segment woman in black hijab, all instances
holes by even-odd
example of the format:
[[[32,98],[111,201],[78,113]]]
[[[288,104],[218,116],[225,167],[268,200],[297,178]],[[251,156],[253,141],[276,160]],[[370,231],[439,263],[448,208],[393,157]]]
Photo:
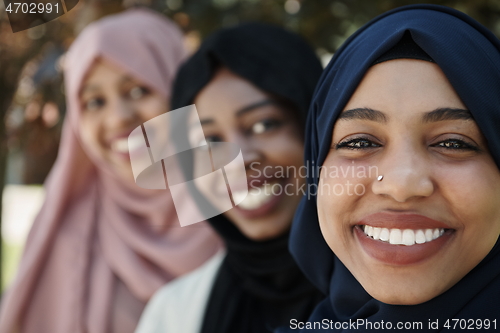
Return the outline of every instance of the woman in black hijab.
[[[173,90],[172,109],[177,109],[195,103],[205,138],[193,138],[188,133],[184,134],[193,146],[204,139],[211,144],[220,141],[236,143],[241,148],[248,178],[249,194],[239,205],[223,214],[210,218],[209,222],[224,240],[227,251],[193,273],[165,287],[148,306],[137,332],[222,333],[254,333],[270,332],[294,318],[305,320],[323,296],[302,274],[288,251],[289,230],[295,209],[301,197],[300,186],[305,183],[298,173],[303,161],[303,125],[314,89],[322,70],[318,59],[311,48],[298,36],[277,27],[254,23],[250,23],[217,32],[206,39],[198,50],[180,69]],[[206,207],[210,192],[202,194],[204,189],[192,188],[193,195],[200,204]],[[185,119],[184,124],[175,126],[176,136],[186,131],[189,119]],[[196,172],[197,162],[195,157],[194,166],[188,173]],[[233,199],[238,196],[238,192],[232,192]]]
[[[321,167],[321,173],[310,172],[307,179],[310,198],[304,197],[296,214],[291,235],[291,251],[303,271],[317,287],[328,295],[306,322],[292,322],[279,332],[364,331],[393,329],[430,332],[469,329],[497,331],[500,323],[500,245],[498,241],[500,230],[500,42],[491,32],[463,13],[442,6],[416,5],[396,9],[374,19],[350,37],[337,52],[323,74],[313,99],[306,130],[306,161]],[[343,168],[346,172],[337,177],[333,171]]]

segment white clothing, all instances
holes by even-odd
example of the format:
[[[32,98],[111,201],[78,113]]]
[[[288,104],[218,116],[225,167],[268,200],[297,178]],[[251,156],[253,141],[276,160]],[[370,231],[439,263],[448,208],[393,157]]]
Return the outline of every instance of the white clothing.
[[[135,333],[199,333],[200,331],[206,308],[215,280],[218,271],[226,255],[225,251],[219,251],[203,265],[189,273],[174,280],[162,287],[156,292],[148,303],[141,317]]]

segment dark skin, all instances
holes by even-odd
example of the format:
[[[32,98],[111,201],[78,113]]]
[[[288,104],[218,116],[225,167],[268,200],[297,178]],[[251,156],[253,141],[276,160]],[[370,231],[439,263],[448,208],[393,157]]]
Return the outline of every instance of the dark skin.
[[[241,182],[258,178],[274,186],[282,188],[288,185],[287,189],[289,194],[264,196],[260,197],[250,205],[244,202],[240,205],[224,213],[248,238],[259,241],[274,238],[286,232],[290,227],[294,212],[301,197],[296,188],[305,182],[302,178],[295,178],[293,174],[277,174],[278,169],[289,167],[298,168],[303,165],[303,143],[301,127],[296,117],[291,116],[292,112],[275,102],[261,103],[265,101],[273,101],[272,97],[259,89],[246,80],[234,74],[223,67],[196,97],[195,102],[206,140],[210,142],[229,142],[237,144],[241,149],[246,169],[246,177],[240,177]],[[214,201],[214,193],[227,191],[225,186],[211,187],[202,185],[199,190]],[[197,144],[202,138],[190,135],[191,144]],[[260,188],[261,183],[256,182],[254,188]]]
[[[145,122],[169,110],[169,105],[163,96],[140,81],[130,75],[126,71],[105,59],[99,59],[89,71],[82,85],[80,96],[81,110],[80,132],[83,143],[90,152],[109,165],[112,170],[122,179],[134,184],[128,151],[127,138],[131,131]]]
[[[500,173],[489,152],[481,132],[465,106],[437,64],[419,60],[400,59],[380,63],[369,69],[336,123],[332,135],[332,147],[324,163],[325,167],[334,166],[377,167],[379,175],[384,175],[383,181],[377,181],[376,176],[361,178],[330,178],[325,172],[320,175],[320,182],[333,185],[347,182],[364,186],[364,195],[339,195],[327,194],[318,196],[318,212],[322,234],[330,247],[371,296],[385,303],[411,305],[425,302],[445,292],[472,270],[492,249],[500,233]],[[410,227],[404,224],[404,214],[417,214],[446,225],[445,243],[423,260],[407,265],[387,264],[369,253],[363,245],[378,240],[365,240],[357,228],[357,223],[374,214],[395,214],[402,217],[399,225],[390,227],[403,230]],[[395,255],[407,245],[391,245],[383,247]],[[417,247],[422,245],[416,244],[407,247]]]

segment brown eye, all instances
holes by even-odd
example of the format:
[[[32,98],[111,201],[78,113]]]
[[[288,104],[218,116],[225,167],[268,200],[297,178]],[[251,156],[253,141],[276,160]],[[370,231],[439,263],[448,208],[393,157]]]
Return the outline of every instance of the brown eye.
[[[265,119],[263,120],[255,123],[251,128],[252,133],[257,134],[261,134],[271,129],[279,127],[282,123],[282,122],[277,120],[271,119]]]
[[[137,100],[149,94],[149,89],[140,86],[136,86],[129,91],[129,97],[133,100]]]
[[[478,148],[462,140],[456,139],[449,139],[440,142],[436,144],[430,145],[433,147],[443,148],[447,149],[456,150],[461,150],[476,151],[479,149]]]
[[[223,139],[220,137],[216,135],[208,135],[210,136],[206,136],[205,138],[198,141],[198,147],[201,147],[201,149],[206,150],[208,149],[208,146],[210,143],[223,142]],[[212,150],[214,147],[215,146],[211,146]],[[208,145],[205,145],[205,141],[206,143]]]
[[[105,100],[102,98],[92,98],[85,102],[83,107],[85,111],[86,110],[93,111],[93,110],[97,110],[101,108],[105,105]]]
[[[224,141],[223,140],[222,138],[216,135],[211,135],[213,136],[206,136],[205,139],[207,143],[220,142]]]
[[[334,147],[337,149],[353,149],[351,150],[365,149],[376,148],[381,147],[381,145],[374,142],[373,141],[366,138],[354,138],[356,139],[345,140],[347,141],[340,142]]]

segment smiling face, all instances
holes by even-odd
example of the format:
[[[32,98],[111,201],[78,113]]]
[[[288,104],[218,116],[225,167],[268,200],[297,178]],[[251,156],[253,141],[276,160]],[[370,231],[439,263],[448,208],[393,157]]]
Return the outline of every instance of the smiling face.
[[[244,184],[248,181],[249,194],[238,206],[224,213],[248,238],[255,240],[264,240],[279,236],[289,229],[295,209],[301,199],[297,189],[304,181],[301,177],[296,178],[293,171],[287,172],[286,167],[297,170],[303,163],[303,149],[302,130],[293,112],[275,101],[272,97],[257,88],[246,80],[225,69],[220,69],[213,78],[196,97],[195,102],[205,137],[207,142],[229,142],[238,145],[241,149],[246,169],[246,176],[239,177]],[[224,183],[219,182],[224,186],[214,187],[209,184],[205,187],[198,185],[199,190],[215,205],[216,197],[227,191]],[[189,133],[192,147],[204,139],[196,134]],[[240,194],[236,191],[232,193],[234,199]],[[195,155],[195,174],[198,167]]]
[[[83,83],[80,95],[81,112],[80,130],[82,141],[91,154],[108,164],[112,171],[124,180],[133,181],[127,138],[131,131],[146,121],[168,111],[168,102],[158,93],[133,77],[120,68],[105,59],[99,59],[92,67]]]
[[[334,126],[331,149],[324,163],[319,187],[328,185],[338,191],[320,191],[317,204],[321,231],[331,249],[371,296],[385,303],[410,305],[425,302],[441,294],[458,282],[482,260],[493,247],[500,233],[500,173],[487,149],[485,141],[478,127],[443,73],[436,64],[418,60],[401,59],[384,62],[371,67],[351,98]],[[326,171],[333,167],[356,170],[337,177]],[[347,189],[340,194],[348,181],[351,185],[351,195],[347,195]],[[359,195],[352,193],[355,187]],[[382,174],[382,180],[375,179]]]

